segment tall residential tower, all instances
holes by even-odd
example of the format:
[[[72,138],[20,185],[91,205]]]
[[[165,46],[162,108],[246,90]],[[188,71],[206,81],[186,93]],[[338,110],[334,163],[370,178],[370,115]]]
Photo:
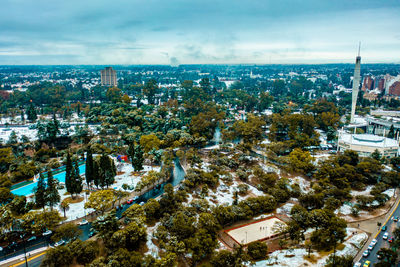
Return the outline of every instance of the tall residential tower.
[[[360,47],[359,45],[358,55],[356,58],[353,81],[352,96],[351,116],[350,122],[351,124],[354,123],[354,119],[356,106],[359,89],[360,81],[361,80],[360,75],[360,68],[361,60],[360,51]]]
[[[116,71],[111,67],[106,67],[105,69],[101,70],[101,85],[104,86],[108,86],[113,87],[117,86],[117,82]]]

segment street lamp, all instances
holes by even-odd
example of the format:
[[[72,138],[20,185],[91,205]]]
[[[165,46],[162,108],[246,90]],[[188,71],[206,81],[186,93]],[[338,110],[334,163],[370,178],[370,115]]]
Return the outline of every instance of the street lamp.
[[[24,235],[20,235],[21,240],[22,238],[24,250],[25,263],[26,267],[28,267],[28,265],[26,253],[26,248],[25,237],[26,233],[22,234]]]

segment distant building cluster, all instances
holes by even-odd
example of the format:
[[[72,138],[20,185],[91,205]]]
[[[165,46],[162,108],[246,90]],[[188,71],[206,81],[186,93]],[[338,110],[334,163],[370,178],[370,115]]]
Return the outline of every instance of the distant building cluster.
[[[101,70],[101,85],[104,86],[114,87],[117,86],[117,78],[116,71],[111,67],[106,67],[105,69]]]
[[[369,100],[374,100],[378,98],[378,96],[383,94],[385,99],[398,98],[400,95],[400,75],[394,76],[387,74],[379,76],[368,75],[364,77],[362,85],[361,90],[365,92],[363,97]]]

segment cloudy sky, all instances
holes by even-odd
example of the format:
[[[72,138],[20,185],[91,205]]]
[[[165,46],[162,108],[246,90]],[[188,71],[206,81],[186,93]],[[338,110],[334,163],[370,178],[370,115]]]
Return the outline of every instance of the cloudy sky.
[[[391,62],[400,63],[400,0],[221,0],[33,0],[1,0],[0,17],[0,64],[181,64],[226,63],[255,63],[259,64],[282,63],[320,63],[353,62],[357,52],[358,42],[362,42],[362,54],[363,62]]]

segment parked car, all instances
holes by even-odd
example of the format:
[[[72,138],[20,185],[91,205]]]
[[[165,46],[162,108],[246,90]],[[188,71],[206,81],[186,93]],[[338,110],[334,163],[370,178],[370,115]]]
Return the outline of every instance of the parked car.
[[[52,233],[52,231],[50,230],[46,230],[45,233],[44,231],[42,235],[45,236],[53,234]]]
[[[132,199],[128,199],[126,203],[129,205],[133,203],[134,200]]]
[[[370,245],[375,246],[377,242],[377,239],[373,239],[370,244]]]
[[[36,236],[32,236],[28,239],[27,240],[28,242],[36,240],[38,238]]]
[[[394,237],[390,237],[388,241],[390,243],[392,243],[394,241]]]
[[[88,224],[88,221],[85,219],[84,219],[77,224],[79,225],[84,225]]]
[[[365,250],[363,254],[364,257],[368,257],[370,253],[369,250]]]
[[[386,231],[387,230],[387,226],[386,225],[382,227],[382,231]]]
[[[65,244],[65,241],[63,240],[61,240],[57,242],[54,244],[54,247],[57,247]]]
[[[386,240],[388,239],[389,233],[387,232],[383,235],[383,239]]]
[[[368,247],[368,251],[369,249],[371,251],[374,247],[375,246],[369,245]]]
[[[353,267],[361,267],[361,262],[356,262],[358,263],[355,263]]]
[[[371,262],[369,261],[365,261],[363,267],[369,267]]]
[[[394,222],[397,222],[399,219],[399,217],[397,216],[395,217],[394,218]]]

